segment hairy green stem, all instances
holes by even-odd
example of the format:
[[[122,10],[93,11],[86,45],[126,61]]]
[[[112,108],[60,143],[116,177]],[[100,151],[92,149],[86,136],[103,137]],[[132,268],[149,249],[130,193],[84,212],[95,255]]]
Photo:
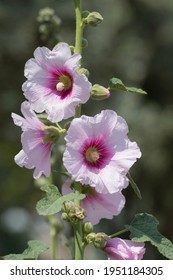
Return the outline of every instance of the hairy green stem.
[[[81,10],[81,0],[74,0],[75,6],[76,25],[76,30],[75,47],[75,53],[80,54],[81,54],[82,50],[82,45],[83,29],[82,21]],[[75,114],[75,118],[80,117],[81,113],[81,105],[77,105],[79,106],[76,106]]]
[[[83,260],[84,249],[83,245],[82,236],[82,227],[81,222],[78,222],[78,224],[73,226],[74,230],[75,238],[75,260]]]
[[[51,258],[52,260],[56,260],[57,258],[57,231],[56,226],[54,222],[54,216],[49,216],[50,232],[51,248]]]
[[[82,45],[83,29],[82,23],[81,8],[81,0],[74,0],[75,6],[76,23],[76,30],[75,47],[75,53],[80,54],[81,54],[82,49]]]
[[[108,237],[113,238],[120,235],[129,231],[129,229],[127,228],[125,229],[124,229],[113,234]]]

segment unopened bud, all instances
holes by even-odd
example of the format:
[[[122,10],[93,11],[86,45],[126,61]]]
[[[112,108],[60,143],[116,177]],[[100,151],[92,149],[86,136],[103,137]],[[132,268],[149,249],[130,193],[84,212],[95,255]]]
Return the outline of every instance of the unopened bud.
[[[110,92],[109,89],[106,88],[98,84],[96,84],[92,86],[91,97],[92,99],[97,100],[102,100],[106,99],[110,96]]]
[[[87,223],[84,223],[83,227],[84,233],[88,234],[92,232],[93,228],[93,225],[89,222],[85,222]]]
[[[69,220],[68,217],[67,213],[63,212],[61,216],[63,220],[64,220],[68,221]]]
[[[100,13],[96,12],[90,12],[92,13],[88,13],[90,14],[85,18],[83,20],[85,24],[90,24],[90,25],[95,27],[96,26],[102,22],[103,20],[103,18]]]
[[[88,79],[89,75],[89,71],[88,70],[84,68],[80,68],[77,72],[81,74],[84,74]]]
[[[108,235],[105,234],[105,233],[99,232],[101,233],[97,233],[94,240],[94,245],[96,248],[100,248],[101,249],[105,247],[106,246],[106,242],[109,238]]]
[[[93,232],[92,232],[88,234],[85,239],[87,244],[93,244],[95,239],[96,234]]]

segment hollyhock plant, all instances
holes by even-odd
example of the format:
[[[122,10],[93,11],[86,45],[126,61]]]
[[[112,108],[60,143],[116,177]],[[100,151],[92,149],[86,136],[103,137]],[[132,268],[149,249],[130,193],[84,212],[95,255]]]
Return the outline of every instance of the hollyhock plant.
[[[136,142],[132,142],[127,138],[128,128],[124,119],[111,110],[104,110],[100,113],[93,117],[84,116],[84,115],[79,118],[73,119],[67,133],[66,139],[66,149],[63,158],[64,165],[75,181],[78,181],[85,185],[89,185],[95,188],[97,192],[104,193],[114,193],[119,191],[128,186],[128,180],[126,176],[129,169],[135,162],[137,158],[140,158],[141,154]]]
[[[82,191],[86,196],[81,202],[81,207],[85,210],[86,216],[85,220],[83,221],[88,221],[92,223],[94,225],[98,224],[102,218],[111,219],[115,216],[119,214],[122,210],[125,204],[125,198],[121,192],[117,192],[112,194],[106,193],[107,194],[98,193],[95,189],[90,187],[91,186],[83,186]],[[67,179],[65,183],[63,184],[62,189],[62,195],[67,194],[71,192],[72,191],[70,187],[72,183],[72,179]]]
[[[103,250],[107,253],[109,261],[110,260],[140,260],[142,259],[145,252],[144,243],[132,242],[134,241],[118,238],[112,238],[107,241],[106,244],[105,248]]]
[[[47,134],[48,133],[44,130],[45,126],[38,118],[31,108],[29,103],[26,101],[21,104],[21,111],[24,117],[24,118],[12,112],[12,117],[16,125],[21,127],[23,132],[21,138],[22,145],[22,149],[15,157],[15,162],[21,167],[25,167],[29,169],[35,168],[33,176],[36,180],[43,174],[48,177],[50,174],[50,161],[52,142],[45,141]]]
[[[85,103],[90,98],[91,85],[87,78],[84,74],[79,74],[77,71],[79,67],[79,61],[82,55],[76,54],[72,54],[69,46],[65,43],[59,43],[54,47],[52,51],[45,47],[38,47],[34,52],[34,58],[30,59],[26,62],[24,74],[27,79],[23,85],[24,94],[31,104],[34,110],[39,113],[45,111],[48,115],[48,119],[53,122],[57,122],[75,115],[75,108],[77,105]]]

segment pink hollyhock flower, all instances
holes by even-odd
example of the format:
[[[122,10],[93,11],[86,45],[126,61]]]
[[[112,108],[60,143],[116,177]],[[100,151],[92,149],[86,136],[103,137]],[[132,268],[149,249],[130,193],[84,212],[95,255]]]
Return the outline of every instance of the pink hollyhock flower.
[[[79,104],[84,103],[90,98],[91,85],[85,75],[77,73],[76,71],[79,67],[78,63],[81,57],[79,54],[71,54],[70,47],[65,43],[59,43],[54,47],[52,51],[45,47],[38,47],[34,53],[34,58],[27,60],[25,67],[25,76],[27,80],[23,85],[24,94],[31,104],[33,109],[38,113],[46,111],[48,115],[48,119],[53,122],[57,122],[70,117],[74,115],[75,111],[75,107]]]
[[[115,216],[119,214],[123,208],[125,204],[125,198],[120,191],[112,194],[107,193],[105,194],[98,193],[95,189],[90,187],[91,186],[83,186],[82,193],[83,193],[87,196],[82,200],[81,201],[81,206],[86,212],[86,216],[85,221],[89,221],[90,222],[94,225],[98,224],[99,222],[102,218],[111,219]],[[70,187],[72,183],[72,179],[67,179],[65,183],[63,184],[62,189],[62,193],[63,195],[71,192],[72,191]]]
[[[142,259],[145,252],[145,247],[144,249],[145,244],[143,243],[134,242],[130,240],[128,240],[117,238],[112,238],[114,239],[109,239],[106,243],[106,245],[104,249],[103,250],[107,253],[109,261],[110,260],[140,260]]]
[[[127,136],[128,128],[124,119],[119,116],[112,110],[105,110],[93,117],[83,116],[77,118],[72,121],[65,138],[66,142],[66,147],[63,158],[64,165],[75,181],[79,181],[83,184],[95,187],[97,192],[106,193],[111,193],[118,192],[129,185],[126,175],[129,169],[141,155],[141,153],[136,143],[129,140]]]
[[[43,130],[45,126],[38,118],[31,108],[29,103],[25,101],[21,106],[21,110],[24,118],[12,112],[12,117],[16,125],[21,127],[23,132],[21,137],[22,147],[23,148],[15,157],[15,161],[20,167],[24,166],[29,169],[35,168],[33,176],[36,180],[43,174],[48,177],[50,174],[50,161],[51,149],[52,143],[48,142],[49,143],[44,143],[44,139],[47,134],[47,132]]]

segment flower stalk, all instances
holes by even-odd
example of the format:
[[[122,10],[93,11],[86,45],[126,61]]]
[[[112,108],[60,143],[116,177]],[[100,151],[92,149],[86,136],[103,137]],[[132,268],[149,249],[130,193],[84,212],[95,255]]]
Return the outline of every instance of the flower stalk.
[[[124,233],[128,232],[130,230],[127,228],[125,229],[124,229],[115,233],[111,235],[109,235],[109,239],[110,237],[111,239]]]

